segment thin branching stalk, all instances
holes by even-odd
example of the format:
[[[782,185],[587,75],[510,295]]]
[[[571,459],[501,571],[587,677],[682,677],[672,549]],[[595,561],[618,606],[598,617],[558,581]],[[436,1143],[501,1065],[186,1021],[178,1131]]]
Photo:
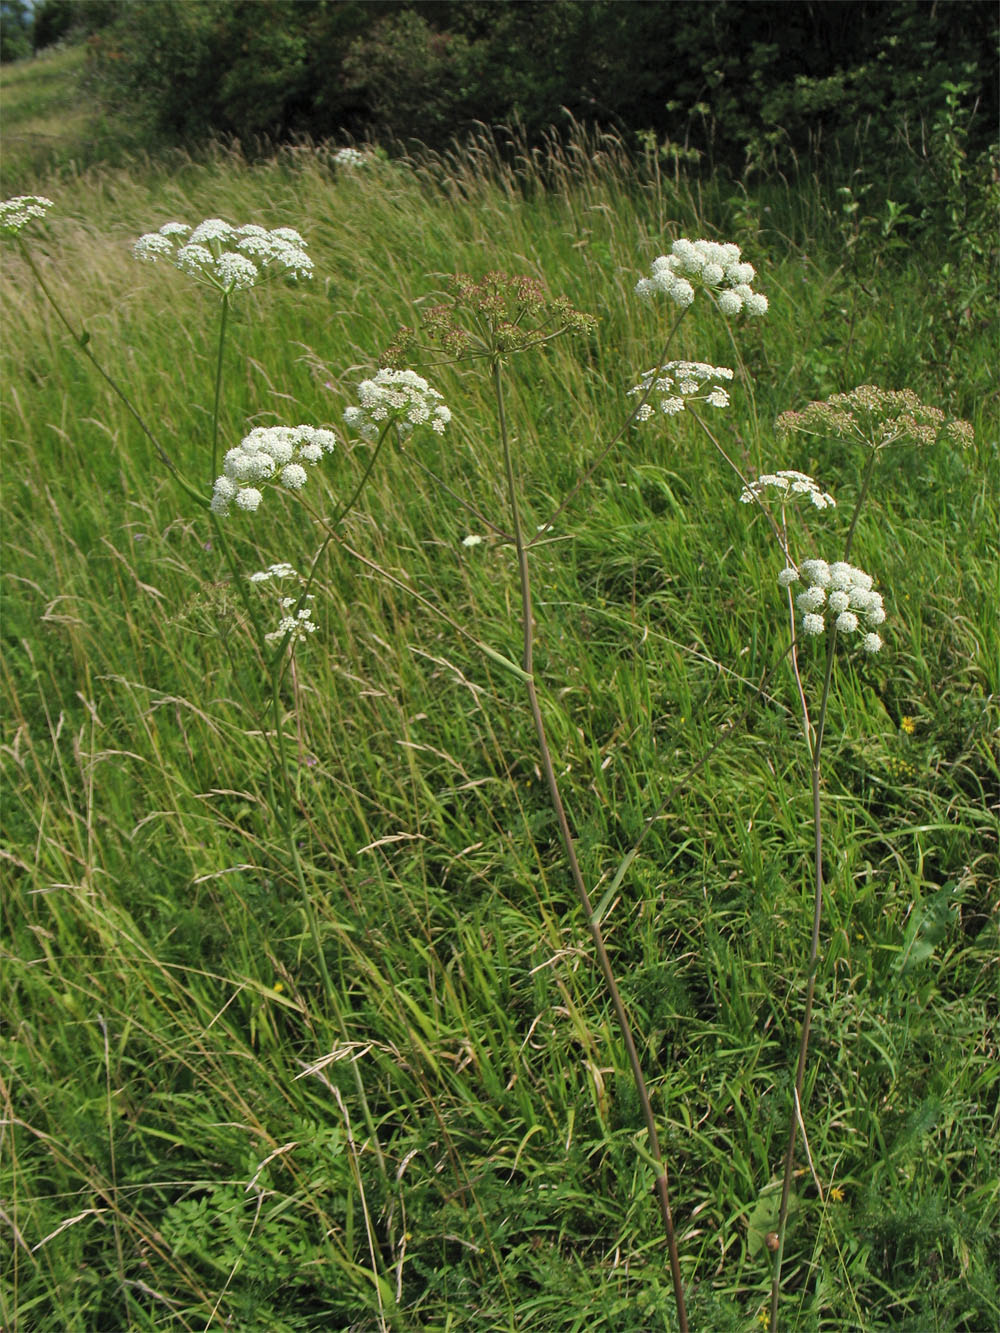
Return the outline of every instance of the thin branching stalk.
[[[224,352],[229,309],[229,291],[222,294],[213,405],[212,426],[212,478],[219,476],[218,453],[219,420]]]
[[[809,754],[814,838],[814,890],[812,925],[805,997],[793,1094],[793,1105],[788,1141],[783,1164],[781,1196],[777,1229],[778,1242],[773,1264],[770,1303],[770,1333],[778,1333],[780,1288],[798,1128],[803,1115],[803,1099],[817,976],[820,960],[820,947],[824,886],[822,857],[823,845],[821,799],[821,760],[835,660],[837,629],[832,625],[827,638],[827,657],[823,687],[815,728],[811,726],[804,688],[798,670],[797,654],[793,653],[793,666],[802,708],[804,735]],[[867,497],[878,454],[873,447],[866,467],[846,538],[844,560],[848,560],[860,512]],[[789,592],[789,604],[793,643],[795,639],[794,606]]]
[[[661,1152],[655,1118],[631,1025],[614,974],[599,921],[595,914],[577,857],[575,843],[561,796],[548,742],[533,673],[534,620],[527,550],[524,540],[518,501],[518,491],[504,408],[501,360],[495,357],[493,364],[493,380],[511,516],[517,554],[522,607],[523,652],[522,661],[525,685],[552,807],[556,816],[573,883],[583,910],[624,1043],[646,1126],[650,1154],[658,1169],[655,1186],[664,1223],[680,1331],[688,1333],[688,1324],[679,1257],[669,1197],[667,1168]]]

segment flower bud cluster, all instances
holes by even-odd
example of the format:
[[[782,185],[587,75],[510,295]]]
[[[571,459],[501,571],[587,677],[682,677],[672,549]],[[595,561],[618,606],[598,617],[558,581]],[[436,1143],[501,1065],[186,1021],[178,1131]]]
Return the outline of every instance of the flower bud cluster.
[[[14,197],[0,203],[0,233],[14,235],[32,220],[45,218],[47,209],[53,207],[53,201],[43,196],[28,195]]]
[[[786,589],[801,579],[808,580],[808,586],[794,599],[801,616],[800,626],[804,634],[814,636],[822,634],[826,627],[824,611],[834,616],[835,629],[842,634],[862,632],[861,645],[865,652],[872,654],[881,650],[882,641],[874,628],[883,624],[886,618],[881,594],[874,590],[872,576],[846,562],[828,563],[820,558],[802,561],[798,568],[789,565],[778,576],[778,584]]]
[[[311,620],[313,595],[300,593],[300,596],[284,596],[279,599],[279,606],[283,613],[276,628],[264,635],[265,641],[276,642],[288,636],[289,644],[305,638],[319,627]],[[302,578],[290,564],[282,562],[248,576],[250,582],[259,585],[274,579],[296,578],[304,587]]]
[[[397,370],[382,368],[372,378],[361,382],[357,389],[360,405],[347,407],[343,414],[344,423],[368,441],[375,441],[388,423],[393,423],[404,440],[416,427],[427,425],[437,434],[442,434],[451,419],[450,409],[443,403],[442,395],[430,386],[426,380],[411,370]]]
[[[231,503],[243,511],[254,512],[261,503],[262,493],[254,483],[275,480],[288,489],[299,490],[305,485],[307,474],[304,464],[314,465],[336,446],[336,438],[331,431],[300,425],[296,427],[261,427],[254,430],[224,456],[224,473],[215,480],[210,508],[218,515],[228,515]]]
[[[422,312],[420,334],[410,327],[401,327],[382,357],[383,364],[399,367],[416,358],[428,345],[456,359],[514,354],[546,343],[564,334],[589,334],[597,327],[594,317],[576,310],[567,298],[550,296],[539,280],[528,275],[510,275],[502,271],[489,271],[479,281],[459,272],[445,280],[449,300],[428,307]]]
[[[193,229],[186,223],[168,222],[156,232],[144,234],[134,243],[133,252],[140,261],[154,263],[162,259],[224,293],[248,289],[266,277],[282,273],[294,279],[312,277],[313,264],[305,249],[306,243],[296,230],[284,227],[268,230],[252,223],[235,228],[221,219],[208,219]]]
[[[737,244],[680,238],[673,243],[670,255],[660,256],[652,262],[651,277],[641,279],[636,285],[636,294],[648,300],[661,293],[683,308],[691,306],[698,286],[708,291],[724,315],[731,317],[743,312],[752,316],[763,316],[768,310],[767,297],[753,291],[750,285],[756,275],[753,265],[742,261],[740,248]]]
[[[808,475],[792,470],[780,470],[773,474],[763,474],[744,488],[740,496],[741,503],[750,503],[758,499],[766,491],[772,489],[780,493],[782,500],[799,495],[806,495],[815,507],[822,510],[828,507],[836,507],[836,502],[830,494],[821,490],[817,483]]]
[[[731,381],[735,374],[729,367],[716,367],[703,363],[674,361],[643,374],[640,383],[628,391],[629,396],[644,396],[655,397],[660,411],[669,417],[682,412],[689,403],[701,401],[718,408],[728,407],[730,401],[729,392],[716,381]],[[636,412],[636,421],[646,421],[654,414],[651,402],[647,399]]]
[[[923,404],[912,390],[885,390],[873,385],[861,385],[845,393],[835,394],[825,400],[812,402],[802,411],[787,411],[778,418],[777,429],[784,438],[797,433],[856,442],[876,451],[891,445],[908,443],[929,446],[943,439],[965,448],[974,442],[974,430],[969,422],[957,419],[948,420],[939,408]]]

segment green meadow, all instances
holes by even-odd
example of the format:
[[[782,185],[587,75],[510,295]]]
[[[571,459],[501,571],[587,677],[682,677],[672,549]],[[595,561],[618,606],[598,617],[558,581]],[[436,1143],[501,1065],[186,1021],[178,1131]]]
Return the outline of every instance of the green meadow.
[[[771,305],[766,319],[730,325],[699,295],[670,355],[735,368],[730,407],[704,419],[744,475],[796,468],[836,496],[836,511],[796,511],[801,555],[840,550],[867,459],[843,440],[779,436],[778,415],[861,384],[905,389],[974,427],[975,443],[902,444],[879,458],[851,557],[875,576],[887,608],[880,654],[838,653],[828,702],[821,795],[825,889],[813,1019],[782,1271],[781,1329],[986,1333],[1000,1324],[997,967],[1000,455],[994,321],[941,236],[901,243],[890,213],[851,213],[832,181],[699,182],[660,171],[656,157],[582,131],[542,152],[484,131],[453,153],[337,167],[331,149],[302,144],[253,161],[228,148],[86,167],[8,156],[4,192],[51,197],[48,219],[3,242],[3,1028],[0,1037],[0,1324],[11,1333],[144,1333],[148,1330],[655,1333],[679,1327],[642,1112],[548,794],[521,680],[521,601],[489,375],[473,360],[419,367],[453,411],[449,430],[385,449],[315,569],[314,634],[297,646],[280,681],[280,753],[266,670],[209,514],[180,488],[136,420],[60,322],[27,262],[198,492],[210,497],[219,300],[174,267],[137,263],[131,244],[167,222],[216,218],[302,232],[316,274],[238,294],[228,314],[217,417],[223,450],[258,426],[312,424],[338,434],[303,495],[270,490],[259,511],[222,518],[241,576],[282,561],[308,571],[326,536],[320,520],[355,492],[373,456],[341,419],[401,324],[416,326],[454,272],[528,274],[597,319],[596,331],[510,359],[505,394],[534,587],[534,678],[577,851],[638,1043],[661,1139],[691,1328],[719,1333],[767,1328],[777,1213],[808,967],[814,872],[810,777],[778,553],[769,527],[689,412],[630,425],[604,459],[667,335],[667,306],[639,301],[634,285],[678,236],[737,242]],[[823,649],[801,640],[798,670],[814,715],[825,683]],[[290,789],[294,852],[281,812]]]

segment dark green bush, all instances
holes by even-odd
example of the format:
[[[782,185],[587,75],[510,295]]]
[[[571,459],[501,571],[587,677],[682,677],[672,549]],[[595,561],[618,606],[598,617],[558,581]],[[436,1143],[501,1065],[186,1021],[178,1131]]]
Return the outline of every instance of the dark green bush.
[[[997,9],[983,0],[955,0],[947,6],[868,0],[810,0],[802,4],[728,0],[624,5],[610,0],[524,0],[515,4],[477,0],[366,4],[351,0],[242,0],[122,0],[118,22],[92,41],[99,87],[108,100],[142,117],[157,134],[192,141],[212,131],[277,139],[300,133],[321,137],[373,135],[441,147],[475,121],[521,124],[530,142],[571,116],[625,132],[649,131],[713,169],[795,169],[804,159],[843,170],[863,163],[871,179],[907,179],[932,157],[935,129],[954,89],[961,89],[962,150],[974,158],[992,142],[997,118]],[[60,9],[65,0],[49,0],[41,14]]]
[[[123,6],[123,0],[43,0],[35,6],[31,40],[34,51],[40,51],[61,41],[72,41],[83,38],[106,27],[118,18]]]
[[[25,58],[31,54],[31,18],[30,11],[23,0],[0,0],[0,62],[6,63]]]

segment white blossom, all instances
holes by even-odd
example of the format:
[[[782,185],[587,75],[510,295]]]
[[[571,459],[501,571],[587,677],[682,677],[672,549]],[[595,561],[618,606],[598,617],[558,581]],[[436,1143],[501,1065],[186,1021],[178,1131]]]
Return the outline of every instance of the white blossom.
[[[314,467],[324,453],[332,451],[336,443],[336,436],[329,430],[300,425],[295,427],[279,426],[254,428],[240,443],[225,454],[222,474],[214,483],[210,509],[217,514],[228,515],[231,502],[245,510],[255,510],[262,500],[261,492],[249,483],[270,481],[277,471],[279,483],[289,490],[299,490],[307,483],[308,473],[303,463]]]
[[[230,291],[248,289],[254,285],[259,275],[259,271],[256,265],[244,255],[225,252],[215,261],[215,274],[221,286]]]
[[[815,612],[824,606],[826,595],[825,590],[817,585],[812,585],[796,597],[796,604],[801,612]]]
[[[304,486],[307,480],[307,474],[304,468],[296,463],[290,463],[283,468],[280,475],[282,484],[287,488],[297,490]]]
[[[252,512],[257,510],[262,500],[262,494],[258,489],[251,487],[246,487],[238,491],[235,497],[235,502],[237,507],[245,511]]]
[[[162,259],[217,290],[226,294],[254,287],[265,278],[282,273],[294,279],[313,276],[313,264],[306,251],[304,240],[295,229],[284,227],[268,230],[256,223],[235,227],[221,219],[213,218],[204,221],[192,229],[188,224],[174,221],[165,224],[156,232],[144,234],[133,245],[133,255],[146,263]]]
[[[735,374],[730,368],[683,361],[673,361],[662,367],[644,372],[638,385],[629,390],[629,396],[648,396],[649,400],[642,404],[636,413],[636,421],[647,421],[653,414],[651,403],[655,401],[660,413],[670,416],[683,412],[689,402],[704,402],[716,408],[725,408],[730,404],[729,392],[717,380],[731,381]]]
[[[798,495],[805,495],[816,508],[836,507],[836,502],[830,494],[821,490],[817,483],[808,475],[792,470],[781,470],[773,474],[763,474],[754,481],[745,486],[740,497],[741,503],[750,503],[770,489],[779,493],[783,499]]]
[[[279,562],[248,576],[249,581],[257,585],[268,583],[273,579],[282,580],[293,578],[298,580],[301,591],[297,596],[279,595],[277,604],[282,614],[275,629],[263,635],[266,642],[277,642],[287,637],[290,644],[315,632],[318,626],[311,620],[313,595],[305,592],[306,582],[288,562]]]
[[[685,309],[693,302],[696,288],[708,291],[724,315],[731,317],[743,311],[754,316],[762,316],[768,309],[767,298],[751,290],[750,284],[756,275],[753,266],[741,260],[739,245],[681,238],[673,242],[670,254],[658,256],[652,263],[649,278],[641,278],[634,289],[641,298],[649,300],[659,294]]]
[[[280,562],[270,565],[267,570],[256,572],[248,576],[250,582],[255,583],[267,582],[273,578],[282,579],[288,577],[297,577],[297,572],[288,562]]]
[[[54,206],[53,201],[44,196],[32,195],[22,195],[13,197],[0,203],[0,232],[11,235],[16,234],[33,219],[45,219],[46,210]]]
[[[796,596],[795,603],[801,618],[800,624],[804,635],[820,635],[825,627],[823,612],[828,609],[836,617],[834,622],[837,634],[848,636],[865,630],[860,646],[867,652],[878,652],[882,645],[880,637],[872,632],[872,627],[883,624],[886,618],[881,595],[872,589],[873,579],[866,572],[843,561],[830,564],[820,559],[808,559],[801,562],[798,569],[788,565],[776,576],[780,587],[786,588],[803,576],[811,581],[809,586]]]
[[[360,406],[351,405],[344,409],[343,418],[346,425],[369,441],[375,441],[388,423],[394,424],[402,439],[408,438],[416,426],[425,425],[442,435],[452,415],[438,391],[430,387],[427,381],[411,370],[395,370],[382,368],[372,377],[361,382],[357,387]]]

